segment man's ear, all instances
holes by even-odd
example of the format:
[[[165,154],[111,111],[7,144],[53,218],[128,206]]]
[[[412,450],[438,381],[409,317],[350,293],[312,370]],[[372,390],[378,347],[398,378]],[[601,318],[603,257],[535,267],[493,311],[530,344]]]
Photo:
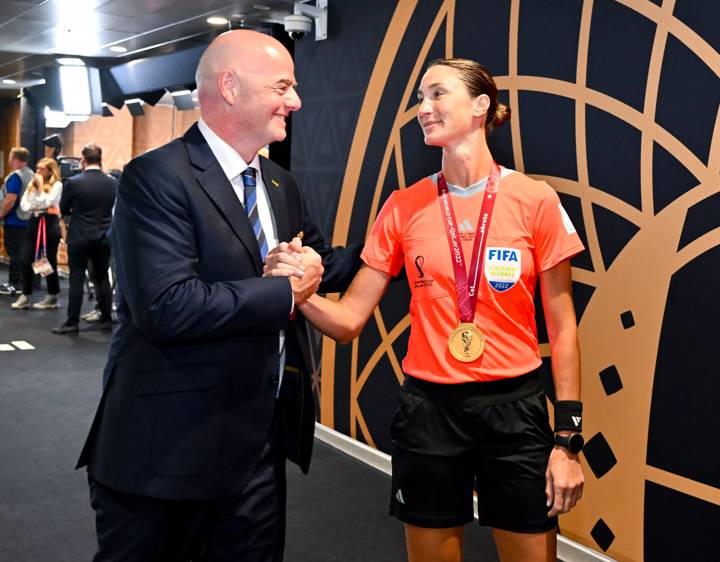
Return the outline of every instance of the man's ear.
[[[481,94],[474,99],[473,104],[473,113],[474,117],[480,117],[486,114],[490,105],[490,101],[489,96],[485,94]]]
[[[232,106],[237,98],[239,89],[235,73],[229,68],[218,73],[217,80],[218,91],[227,104]]]

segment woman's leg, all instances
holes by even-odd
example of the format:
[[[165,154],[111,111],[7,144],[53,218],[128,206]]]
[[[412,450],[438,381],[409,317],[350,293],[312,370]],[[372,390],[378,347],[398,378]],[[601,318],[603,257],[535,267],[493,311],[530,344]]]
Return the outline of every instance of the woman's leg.
[[[53,268],[54,272],[46,277],[47,290],[49,295],[58,295],[60,291],[59,278],[57,268],[57,255],[61,233],[57,218],[53,216],[46,217],[47,259]]]
[[[405,524],[405,535],[409,562],[461,562],[463,550],[464,526],[460,526],[448,528],[426,528]]]
[[[493,535],[501,562],[554,562],[556,558],[556,548],[557,537],[555,529],[542,533],[519,533],[493,528]]]
[[[38,224],[38,218],[32,217],[29,222],[24,236],[21,258],[22,293],[27,296],[31,295],[33,291],[34,275],[32,264],[35,259],[36,240]]]

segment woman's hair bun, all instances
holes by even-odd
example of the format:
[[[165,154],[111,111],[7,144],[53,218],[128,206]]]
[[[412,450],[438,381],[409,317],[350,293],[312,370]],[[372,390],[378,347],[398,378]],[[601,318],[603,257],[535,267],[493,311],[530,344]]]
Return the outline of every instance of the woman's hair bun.
[[[511,116],[511,112],[510,108],[506,105],[499,102],[497,105],[492,123],[492,127],[498,127],[504,124]]]

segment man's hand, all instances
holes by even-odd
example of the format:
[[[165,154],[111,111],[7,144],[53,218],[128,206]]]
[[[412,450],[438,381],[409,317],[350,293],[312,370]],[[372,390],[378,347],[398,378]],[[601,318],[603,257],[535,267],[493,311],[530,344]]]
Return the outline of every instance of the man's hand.
[[[578,456],[569,452],[563,447],[555,446],[551,452],[546,473],[546,489],[547,507],[549,507],[548,517],[553,517],[561,513],[568,513],[582,497],[584,478]]]
[[[267,277],[276,276],[293,276],[301,278],[304,271],[304,266],[301,257],[303,250],[302,243],[300,239],[296,237],[290,243],[282,242],[274,248],[267,254],[263,270],[263,276]]]
[[[289,277],[294,295],[294,301],[296,306],[305,302],[318,289],[324,270],[321,257],[311,247],[302,247],[302,241],[296,237],[289,243],[282,242],[267,255],[263,276],[268,277],[284,276]]]

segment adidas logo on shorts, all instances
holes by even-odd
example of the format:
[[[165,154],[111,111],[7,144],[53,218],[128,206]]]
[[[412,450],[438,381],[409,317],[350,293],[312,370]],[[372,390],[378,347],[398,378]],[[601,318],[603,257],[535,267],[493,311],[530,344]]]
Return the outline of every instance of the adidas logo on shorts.
[[[398,489],[397,493],[396,493],[395,497],[398,502],[402,504],[405,504],[401,489]]]

